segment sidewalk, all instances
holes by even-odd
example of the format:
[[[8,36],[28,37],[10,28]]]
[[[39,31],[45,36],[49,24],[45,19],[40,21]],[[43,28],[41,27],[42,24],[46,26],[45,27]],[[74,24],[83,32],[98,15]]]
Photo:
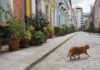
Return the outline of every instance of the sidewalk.
[[[26,70],[32,65],[33,65],[42,59],[50,53],[52,52],[58,47],[66,41],[70,39],[74,34],[75,36],[75,33],[71,33],[73,34],[69,34],[65,36],[53,38],[52,39],[48,39],[47,43],[44,44],[40,46],[30,47],[25,49],[12,52],[9,52],[5,54],[0,54],[0,70]]]
[[[92,34],[100,36],[100,33],[92,33]]]

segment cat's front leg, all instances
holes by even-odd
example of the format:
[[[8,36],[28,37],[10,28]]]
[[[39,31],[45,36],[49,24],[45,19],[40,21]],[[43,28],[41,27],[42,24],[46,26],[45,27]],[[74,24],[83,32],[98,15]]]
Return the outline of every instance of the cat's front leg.
[[[85,54],[88,55],[89,58],[90,56],[87,52],[86,50]]]
[[[78,59],[80,59],[80,55],[78,53]]]

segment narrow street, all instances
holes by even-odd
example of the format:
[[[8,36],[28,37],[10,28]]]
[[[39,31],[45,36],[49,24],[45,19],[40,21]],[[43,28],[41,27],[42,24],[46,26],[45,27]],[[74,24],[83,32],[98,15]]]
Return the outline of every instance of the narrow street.
[[[100,70],[100,0],[0,0],[0,70]],[[85,49],[89,49],[87,51],[87,53],[82,46],[78,46],[83,49],[81,50],[76,48],[74,49],[75,51],[72,50],[73,53],[76,54],[78,53],[78,58],[80,53],[85,52],[85,54],[80,54],[80,59],[76,59],[70,60],[70,56],[68,57],[67,58],[70,48],[77,45],[84,45],[88,44],[90,48],[85,47]]]
[[[77,34],[72,38],[61,46],[54,52],[47,57],[39,63],[32,67],[31,70],[100,70],[100,36],[93,34],[91,34],[83,32],[77,32]],[[70,61],[68,57],[67,59],[66,57],[68,53],[69,48],[74,45],[75,45],[77,44],[89,44],[90,46],[90,50],[89,48],[88,52],[90,56],[91,57],[86,57],[88,56],[83,54],[80,56],[81,58],[80,60],[76,60]]]

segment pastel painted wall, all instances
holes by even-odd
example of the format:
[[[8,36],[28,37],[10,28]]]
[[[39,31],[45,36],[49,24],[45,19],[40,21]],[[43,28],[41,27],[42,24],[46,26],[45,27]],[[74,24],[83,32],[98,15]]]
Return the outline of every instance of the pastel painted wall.
[[[56,4],[57,4],[55,0],[37,0],[37,9],[38,11],[42,10],[40,11],[47,15],[48,19],[49,19],[50,23],[51,24],[55,26],[56,24],[56,19],[57,9],[55,8],[57,8]],[[35,6],[36,7],[36,5],[32,7],[32,10]],[[31,2],[34,3],[34,2],[35,1]],[[32,11],[34,11],[33,9]],[[35,8],[35,10],[36,10],[36,9]]]
[[[32,1],[30,0],[26,0],[26,16],[28,16],[28,17],[32,15]]]
[[[32,8],[32,14],[35,14],[36,12],[36,0],[32,0],[31,2]]]
[[[23,4],[23,0],[18,0],[20,1],[16,0],[13,0],[13,11],[14,15],[18,18],[16,19],[22,19],[24,14],[24,11],[23,8],[24,10],[23,6],[24,2]]]
[[[66,0],[57,0],[57,26],[63,25],[67,25],[68,23],[68,14],[67,16],[66,11],[68,11],[67,2]],[[67,10],[64,10],[65,9]]]

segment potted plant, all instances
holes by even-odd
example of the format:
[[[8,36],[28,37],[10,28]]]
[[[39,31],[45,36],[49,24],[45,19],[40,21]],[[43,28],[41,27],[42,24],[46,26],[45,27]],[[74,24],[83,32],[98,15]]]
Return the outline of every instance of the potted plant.
[[[38,31],[43,30],[44,27],[48,26],[49,22],[48,17],[40,11],[37,11],[39,12],[35,12],[37,13],[31,16],[33,17],[27,17],[27,20],[29,24],[34,26],[35,31]]]
[[[62,24],[62,26],[60,26],[60,36],[66,35],[65,34],[65,28]]]
[[[31,40],[31,36],[32,36],[30,32],[27,30],[26,30],[21,33],[22,37],[20,41],[20,47],[23,48],[30,46],[29,45],[29,40]]]
[[[8,43],[9,47],[9,50],[12,51],[17,50],[19,46],[19,40],[17,39],[12,38],[14,39],[10,39]]]
[[[52,38],[54,35],[54,27],[52,25],[48,25],[47,28],[48,34],[48,38]]]
[[[8,5],[8,9],[4,9],[3,7],[0,7],[0,11],[5,14],[4,16],[6,20],[7,25],[8,25],[6,29],[6,31],[8,31],[10,37],[8,38],[10,38],[8,42],[10,52],[11,51],[13,51],[18,49],[19,45],[19,41],[21,37],[21,33],[25,28],[24,24],[22,20],[15,17],[12,13],[13,13],[9,6]]]
[[[75,26],[73,24],[71,27],[71,32],[75,32],[76,30]]]
[[[54,27],[55,35],[58,36],[60,35],[60,27],[56,27],[58,26]]]
[[[48,26],[49,22],[48,17],[40,11],[38,11],[38,13],[37,11],[35,15],[32,15],[32,17],[27,17],[27,21],[29,24],[30,25],[34,27],[34,30],[35,32],[39,31],[43,31],[41,32],[45,33],[44,28]],[[30,44],[35,44],[36,42],[36,38],[34,37],[34,33],[32,31],[32,38]],[[46,39],[46,33],[45,36],[45,43],[46,41],[47,37]]]
[[[10,34],[10,38],[8,42],[10,52],[11,51],[17,50],[19,46],[19,42],[21,38],[21,33],[19,32],[23,31],[23,27],[24,28],[22,23],[16,23],[12,25],[7,26],[9,27],[8,28]]]
[[[47,42],[48,36],[48,34],[47,27],[44,27],[42,31],[44,33],[45,37],[45,42]]]
[[[43,32],[39,31],[35,31],[33,34],[33,35],[35,39],[35,43],[31,42],[34,43],[32,44],[39,45],[45,42],[45,36]]]

